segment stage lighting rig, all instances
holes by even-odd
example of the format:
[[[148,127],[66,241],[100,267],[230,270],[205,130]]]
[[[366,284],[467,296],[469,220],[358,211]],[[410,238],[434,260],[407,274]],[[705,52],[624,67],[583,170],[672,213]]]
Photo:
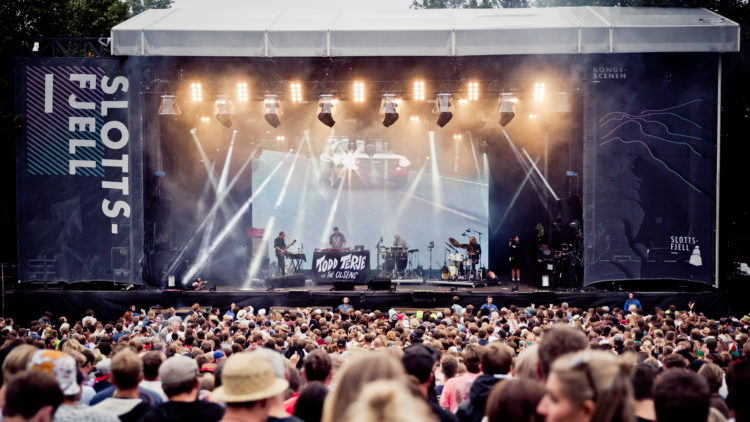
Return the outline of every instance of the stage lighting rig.
[[[280,105],[278,95],[274,94],[266,94],[264,97],[264,117],[267,122],[274,128],[278,128],[281,124],[279,116],[282,114]]]
[[[243,102],[245,103],[249,101],[249,97],[248,84],[245,82],[239,82],[237,85],[237,99],[239,102]]]
[[[413,100],[418,101],[424,101],[425,99],[425,82],[421,80],[418,80],[414,82],[413,96]]]
[[[355,153],[357,150],[357,143],[356,139],[349,139],[348,143],[347,148],[350,153]]]
[[[361,103],[365,101],[365,87],[364,82],[360,81],[355,81],[353,85],[353,101],[359,103]]]
[[[161,101],[158,114],[161,115],[180,115],[181,113],[180,109],[177,103],[174,95],[161,95]]]
[[[479,97],[479,82],[475,81],[470,81],[468,84],[468,101],[477,101]]]
[[[298,103],[302,102],[302,84],[299,82],[291,82],[290,84],[291,100],[294,103]]]
[[[320,110],[317,117],[319,121],[329,127],[333,127],[335,125],[335,121],[332,116],[335,111],[335,105],[334,98],[332,94],[324,94],[320,96],[320,100],[319,104]]]
[[[229,99],[229,95],[218,95],[215,104],[216,112],[215,116],[217,120],[224,126],[228,128],[232,126],[232,122],[231,118],[233,105]]]
[[[446,93],[437,94],[436,101],[436,110],[439,114],[437,122],[437,126],[443,127],[452,119],[453,115],[451,110],[452,108],[452,94]]]
[[[501,93],[501,102],[499,111],[500,113],[500,119],[499,124],[503,127],[510,123],[515,116],[515,112],[514,109],[516,101],[511,93]]]
[[[192,101],[195,102],[201,102],[203,99],[202,83],[191,83],[191,87]]]
[[[382,99],[381,112],[384,113],[384,118],[382,123],[385,127],[389,127],[393,124],[399,119],[399,115],[397,111],[398,104],[398,100],[395,94],[384,94]]]

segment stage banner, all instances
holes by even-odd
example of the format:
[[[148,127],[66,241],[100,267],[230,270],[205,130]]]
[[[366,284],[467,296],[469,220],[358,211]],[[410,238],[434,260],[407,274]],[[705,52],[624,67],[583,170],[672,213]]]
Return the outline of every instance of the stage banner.
[[[91,58],[29,58],[16,60],[16,111],[23,116],[24,133],[17,141],[16,156],[19,282],[44,281],[56,282],[107,281],[140,284],[141,276],[138,266],[143,247],[141,151],[140,138],[130,126],[131,113],[139,114],[130,104],[134,87],[127,75],[123,60]]]
[[[370,278],[370,251],[362,251],[327,250],[314,251],[312,266],[312,279],[315,284],[331,284],[335,281],[348,281],[353,282],[358,285],[366,284]]]
[[[614,55],[592,58],[589,70],[589,82],[584,105],[585,134],[584,147],[584,285],[607,281],[663,279],[686,280],[709,284],[714,284],[716,178],[718,54],[655,55]]]

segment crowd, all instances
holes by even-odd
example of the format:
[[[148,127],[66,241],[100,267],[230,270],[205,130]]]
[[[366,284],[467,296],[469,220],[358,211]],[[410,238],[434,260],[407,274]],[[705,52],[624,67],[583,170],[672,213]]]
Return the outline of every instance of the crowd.
[[[566,304],[520,307],[493,303],[491,296],[479,309],[461,304],[457,296],[451,308],[404,314],[392,309],[388,311],[356,309],[346,301],[334,309],[259,310],[235,306],[203,312],[197,302],[186,315],[172,309],[144,311],[132,306],[116,321],[100,321],[91,309],[75,321],[46,312],[39,320],[21,323],[10,318],[0,321],[0,360],[2,367],[0,402],[4,421],[309,421],[466,421],[635,422],[750,421],[750,316],[710,319],[693,310],[655,309],[646,314],[631,294],[625,307],[577,309]]]

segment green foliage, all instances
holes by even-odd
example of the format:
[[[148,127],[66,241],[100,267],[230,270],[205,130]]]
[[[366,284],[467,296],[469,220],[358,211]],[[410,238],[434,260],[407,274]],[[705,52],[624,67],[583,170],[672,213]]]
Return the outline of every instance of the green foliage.
[[[129,13],[129,17],[139,14],[148,9],[163,9],[168,8],[172,5],[172,0],[128,0]]]

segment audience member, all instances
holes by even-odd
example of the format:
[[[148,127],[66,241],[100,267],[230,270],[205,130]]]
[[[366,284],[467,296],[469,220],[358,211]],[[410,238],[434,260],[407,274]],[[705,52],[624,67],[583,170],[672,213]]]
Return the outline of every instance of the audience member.
[[[488,422],[543,422],[544,418],[537,410],[538,405],[545,393],[543,384],[536,379],[528,378],[502,380],[494,386],[487,400],[485,412]]]
[[[213,398],[218,401],[226,403],[226,411],[221,421],[226,422],[263,422],[267,420],[270,409],[269,399],[276,397],[283,393],[288,386],[288,382],[275,376],[271,365],[256,351],[232,354],[224,363],[221,375],[221,385],[213,393]]]
[[[546,393],[539,404],[538,411],[549,421],[592,422],[633,422],[633,402],[632,389],[629,375],[633,368],[634,359],[626,355],[619,357],[609,352],[587,350],[562,356],[552,363],[546,382]]]
[[[324,403],[329,390],[323,383],[316,381],[308,383],[300,392],[296,399],[296,403],[294,407],[293,415],[301,419],[306,422],[320,422],[322,415]]]
[[[221,420],[225,410],[220,406],[214,403],[198,400],[199,387],[197,362],[187,357],[178,355],[170,358],[161,364],[158,370],[158,376],[161,382],[161,387],[169,401],[156,406],[145,414],[142,420],[144,422],[180,422],[192,418],[196,420],[209,422]]]
[[[143,363],[137,355],[128,349],[123,349],[112,358],[111,367],[111,380],[115,387],[112,397],[107,398],[94,406],[94,408],[117,415],[122,422],[137,422],[153,407],[151,403],[140,398],[138,386],[143,377]]]
[[[5,391],[5,400],[2,410],[2,421],[7,422],[20,422],[24,421],[49,422],[53,420],[54,413],[63,401],[63,394],[56,379],[47,372],[43,371],[30,370],[15,374],[11,379],[6,380],[7,384]]]
[[[710,404],[710,390],[706,379],[693,372],[685,369],[676,368],[664,372],[656,378],[653,390],[654,403],[657,422],[705,422],[709,414]]]
[[[476,378],[471,387],[468,400],[461,404],[455,412],[459,420],[467,422],[480,422],[484,415],[487,399],[494,386],[501,380],[511,378],[510,373],[514,356],[514,352],[509,346],[496,342],[482,349],[480,354],[482,375]]]

